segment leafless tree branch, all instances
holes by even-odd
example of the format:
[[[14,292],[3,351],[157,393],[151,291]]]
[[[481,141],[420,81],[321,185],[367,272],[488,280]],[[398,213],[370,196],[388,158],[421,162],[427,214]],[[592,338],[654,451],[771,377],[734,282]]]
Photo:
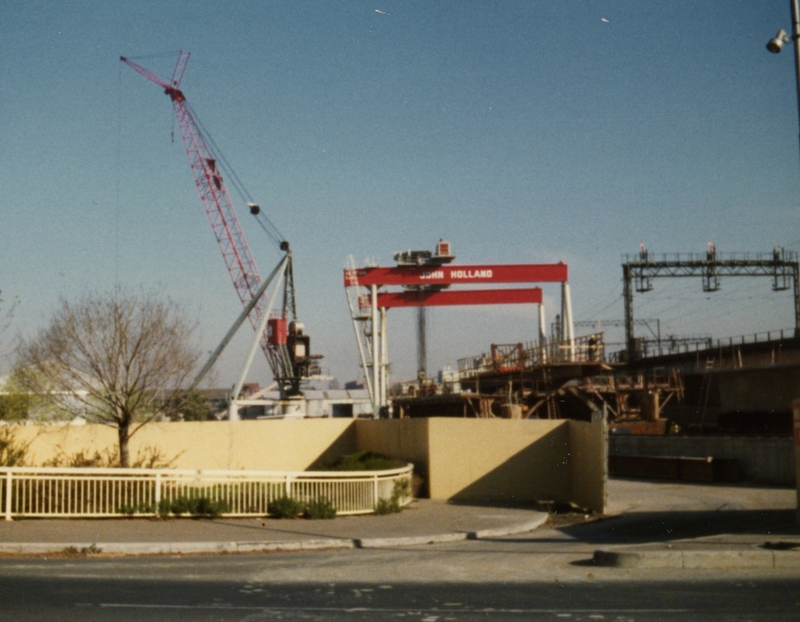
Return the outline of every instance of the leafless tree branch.
[[[114,427],[118,430],[121,466],[129,465],[128,440],[139,429],[163,412],[168,404],[179,403],[200,356],[199,349],[192,343],[195,324],[188,321],[182,305],[152,294],[129,294],[117,289],[110,295],[88,294],[72,303],[62,298],[48,326],[34,338],[22,344],[18,351],[17,368],[28,390],[37,394],[47,394],[63,408],[88,420]]]

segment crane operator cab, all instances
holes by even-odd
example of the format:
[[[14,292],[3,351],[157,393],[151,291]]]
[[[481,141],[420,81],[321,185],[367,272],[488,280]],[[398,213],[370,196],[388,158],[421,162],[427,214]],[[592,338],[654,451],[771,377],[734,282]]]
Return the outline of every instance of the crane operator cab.
[[[306,378],[312,375],[312,358],[310,354],[310,336],[304,334],[304,324],[296,320],[290,322],[288,327],[287,344],[287,348],[289,352],[289,356],[295,376],[299,378]]]
[[[310,336],[305,334],[303,323],[296,320],[288,322],[285,318],[275,317],[268,320],[267,329],[267,336],[270,347],[279,350],[283,350],[291,368],[291,375],[287,369],[286,375],[292,377],[295,389],[299,389],[300,380],[320,373],[319,366],[320,355],[312,356],[310,352]]]

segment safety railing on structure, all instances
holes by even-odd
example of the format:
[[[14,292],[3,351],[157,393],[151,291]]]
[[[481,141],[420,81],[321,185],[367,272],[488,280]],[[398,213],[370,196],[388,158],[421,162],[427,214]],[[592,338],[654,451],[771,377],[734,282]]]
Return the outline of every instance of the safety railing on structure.
[[[572,340],[554,341],[541,345],[530,343],[492,345],[491,353],[482,354],[476,357],[467,357],[458,360],[458,369],[460,378],[467,378],[486,373],[505,373],[526,370],[548,365],[583,363],[599,363],[605,360],[603,333],[577,337]]]
[[[717,356],[717,367],[737,367],[737,348],[747,345],[760,344],[765,346],[774,345],[780,347],[786,342],[797,340],[798,329],[781,329],[747,334],[737,336],[714,339],[710,337],[684,338],[672,341],[670,337],[666,337],[660,340],[644,340],[642,349],[638,357],[644,359],[692,353],[702,356]],[[608,354],[608,359],[612,362],[625,362],[628,353],[622,350]]]
[[[78,518],[118,517],[125,513],[145,517],[159,515],[159,510],[180,499],[195,499],[204,498],[225,508],[221,515],[229,517],[267,516],[270,502],[280,497],[290,497],[303,504],[324,500],[330,503],[340,515],[372,513],[381,500],[396,500],[401,507],[411,502],[411,480],[413,464],[401,468],[382,471],[318,471],[288,472],[152,469],[19,467],[0,467],[0,506],[6,521],[18,517]]]

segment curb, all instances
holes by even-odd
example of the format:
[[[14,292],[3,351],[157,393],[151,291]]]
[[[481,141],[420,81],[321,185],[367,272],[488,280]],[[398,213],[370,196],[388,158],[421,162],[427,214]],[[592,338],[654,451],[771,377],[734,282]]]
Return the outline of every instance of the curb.
[[[157,542],[33,543],[0,543],[0,554],[25,555],[60,554],[69,553],[88,556],[107,555],[148,555],[282,552],[345,549],[360,549],[412,546],[489,538],[528,532],[537,528],[547,520],[547,516],[543,515],[537,519],[508,527],[466,532],[454,532],[424,536],[416,536],[384,538],[342,539],[326,539],[273,542]]]
[[[537,518],[522,524],[512,526],[505,528],[495,528],[466,533],[468,539],[485,539],[517,534],[532,531],[536,529],[546,522],[548,518],[548,514],[543,514]]]
[[[387,538],[377,538],[357,539],[353,541],[357,548],[379,548],[411,546],[467,540],[467,533],[446,533],[437,535]]]
[[[180,554],[207,554],[297,551],[310,550],[355,549],[354,541],[350,540],[325,539],[281,542],[124,542],[102,543],[0,543],[0,554],[27,555],[58,554],[69,553],[88,556],[117,555],[157,555]]]
[[[647,551],[614,551],[596,550],[591,561],[597,566],[617,568],[655,568],[692,569],[753,568],[800,568],[800,551],[781,551],[758,549],[726,549],[720,550]]]

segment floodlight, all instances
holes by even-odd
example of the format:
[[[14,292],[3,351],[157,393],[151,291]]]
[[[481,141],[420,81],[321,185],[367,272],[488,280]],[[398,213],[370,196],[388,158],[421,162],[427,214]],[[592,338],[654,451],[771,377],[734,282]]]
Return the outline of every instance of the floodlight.
[[[766,46],[769,51],[776,54],[780,52],[784,44],[788,42],[789,38],[786,32],[782,29],[780,29],[775,37],[768,42]]]

